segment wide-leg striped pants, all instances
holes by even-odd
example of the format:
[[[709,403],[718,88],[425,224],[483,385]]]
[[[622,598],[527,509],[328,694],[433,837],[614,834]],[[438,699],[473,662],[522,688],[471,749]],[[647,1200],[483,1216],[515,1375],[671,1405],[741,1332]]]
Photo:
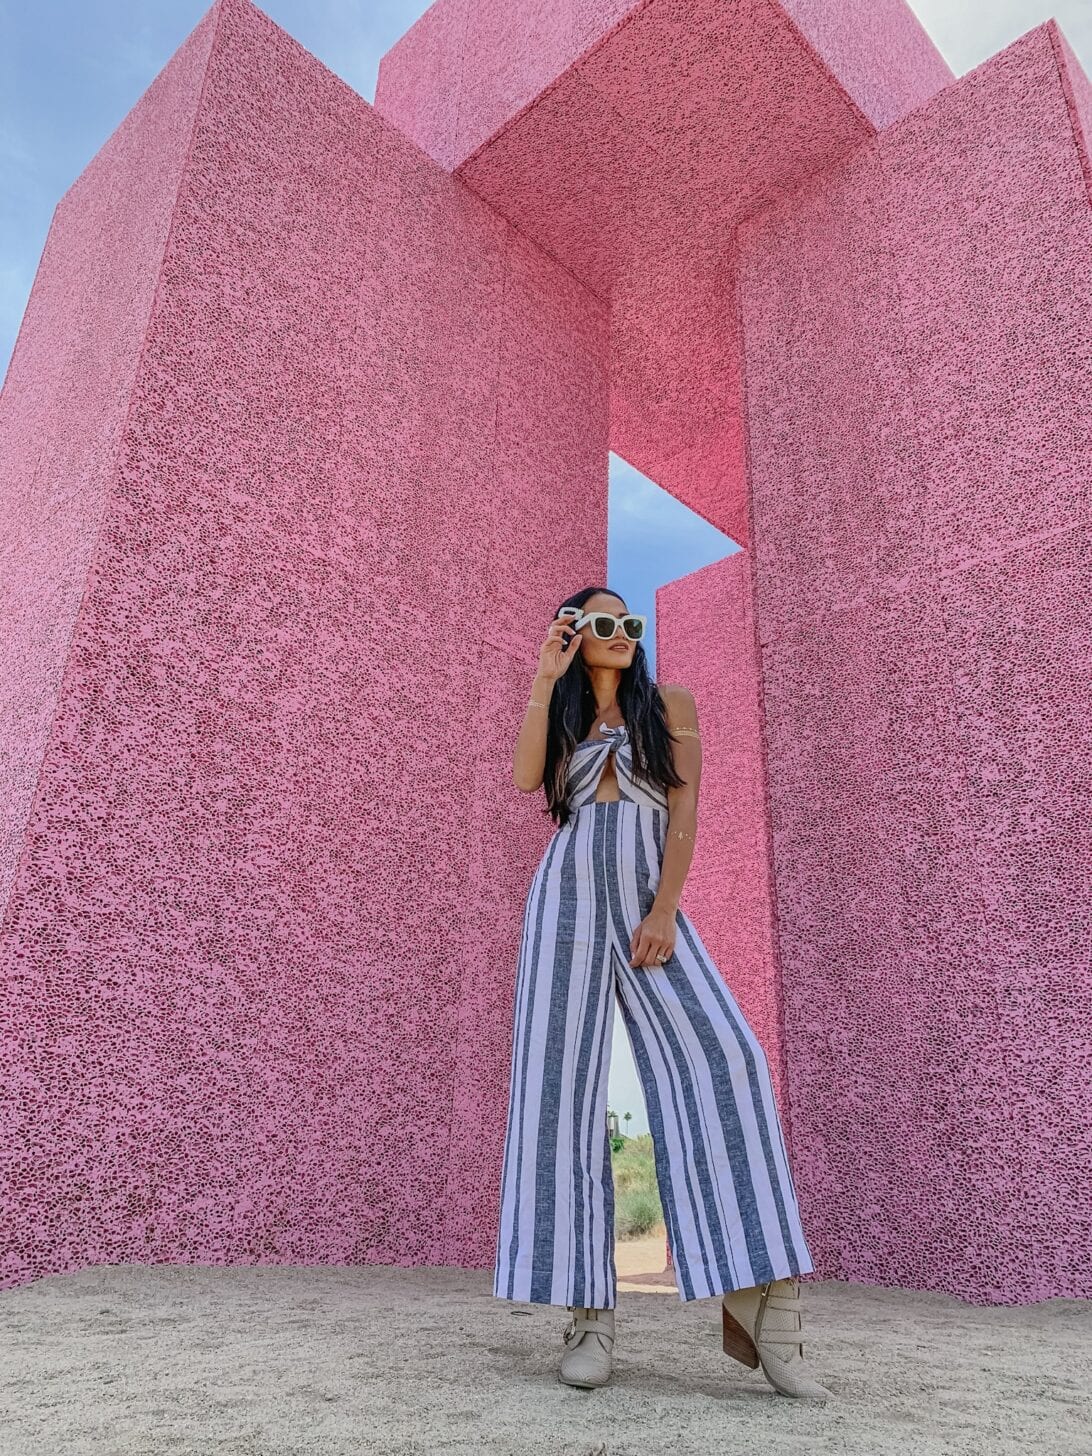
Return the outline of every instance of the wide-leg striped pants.
[[[511,1076],[493,1293],[510,1300],[605,1308],[615,1306],[614,1197],[607,1121],[607,1087],[615,997],[620,1004],[647,1105],[658,1181],[680,1298],[684,1302],[812,1270],[765,1054],[685,912],[677,911],[676,951],[662,967],[630,969],[630,938],[658,889],[667,822],[667,811],[625,800],[586,803],[552,838],[532,880],[523,921],[515,990]]]

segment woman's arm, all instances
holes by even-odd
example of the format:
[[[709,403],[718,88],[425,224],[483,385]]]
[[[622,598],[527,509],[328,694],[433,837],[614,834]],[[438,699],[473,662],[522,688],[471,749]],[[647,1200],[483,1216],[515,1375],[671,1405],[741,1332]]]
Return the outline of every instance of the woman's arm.
[[[701,747],[695,698],[688,689],[679,685],[659,685],[665,705],[669,730],[679,738],[673,745],[673,760],[676,771],[686,782],[680,787],[669,788],[667,792],[669,820],[659,885],[654,901],[654,907],[668,910],[673,916],[678,907],[686,877],[692,860],[697,824],[697,807],[701,768]]]
[[[548,726],[548,710],[556,680],[540,672],[534,677],[523,721],[517,738],[513,759],[513,781],[516,787],[525,792],[534,791],[542,787]]]
[[[539,652],[539,660],[513,757],[513,781],[516,787],[526,792],[534,791],[543,785],[548,726],[548,712],[555,683],[567,671],[583,640],[581,633],[574,630],[559,616],[551,623]],[[565,633],[569,639],[565,646]]]

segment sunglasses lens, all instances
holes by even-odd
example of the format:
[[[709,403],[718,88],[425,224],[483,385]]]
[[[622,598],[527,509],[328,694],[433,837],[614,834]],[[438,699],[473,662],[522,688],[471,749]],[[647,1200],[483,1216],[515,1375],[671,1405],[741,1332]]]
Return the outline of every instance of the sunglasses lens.
[[[636,641],[644,636],[644,623],[638,615],[628,615],[618,619],[607,613],[600,613],[592,616],[590,625],[595,636],[603,640],[610,640],[615,636],[619,620],[621,622],[624,634],[628,639]]]

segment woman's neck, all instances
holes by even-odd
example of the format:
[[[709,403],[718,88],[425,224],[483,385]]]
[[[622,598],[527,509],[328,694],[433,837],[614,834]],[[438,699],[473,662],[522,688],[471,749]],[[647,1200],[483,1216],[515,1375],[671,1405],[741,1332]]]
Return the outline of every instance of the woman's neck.
[[[617,692],[622,674],[616,669],[606,668],[598,668],[590,671],[591,683],[596,702],[596,717],[604,717],[613,711],[618,711]]]

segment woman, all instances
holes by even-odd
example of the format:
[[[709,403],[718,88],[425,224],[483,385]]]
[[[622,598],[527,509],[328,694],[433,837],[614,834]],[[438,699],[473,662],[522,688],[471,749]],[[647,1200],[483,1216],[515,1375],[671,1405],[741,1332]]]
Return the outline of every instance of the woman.
[[[513,780],[526,793],[545,788],[548,810],[558,825],[533,876],[523,920],[514,1007],[510,1089],[493,1293],[509,1300],[563,1304],[570,1313],[558,1378],[585,1388],[604,1385],[611,1374],[616,1293],[611,1155],[606,1114],[609,1053],[615,996],[619,999],[646,1100],[654,1144],[656,1171],[681,1301],[721,1294],[724,1352],[763,1373],[780,1393],[824,1398],[830,1394],[804,1367],[798,1282],[790,1276],[812,1271],[765,1055],[679,902],[694,843],[701,756],[695,700],[686,688],[652,683],[642,642],[645,622],[614,593],[594,586],[569,597],[548,629],[514,755]]]

